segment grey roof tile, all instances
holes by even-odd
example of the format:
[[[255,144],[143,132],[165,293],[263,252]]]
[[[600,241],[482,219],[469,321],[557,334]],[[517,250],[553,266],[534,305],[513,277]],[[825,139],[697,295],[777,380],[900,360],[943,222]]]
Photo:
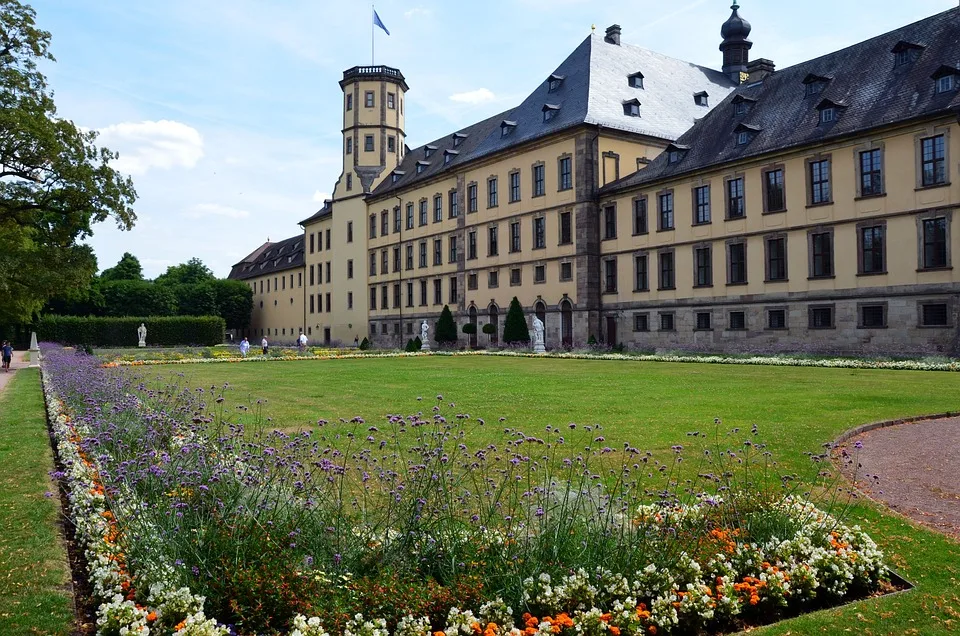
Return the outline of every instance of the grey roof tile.
[[[244,260],[234,265],[228,277],[230,279],[245,280],[290,269],[304,267],[304,235],[301,233],[278,242],[269,242],[259,248]]]

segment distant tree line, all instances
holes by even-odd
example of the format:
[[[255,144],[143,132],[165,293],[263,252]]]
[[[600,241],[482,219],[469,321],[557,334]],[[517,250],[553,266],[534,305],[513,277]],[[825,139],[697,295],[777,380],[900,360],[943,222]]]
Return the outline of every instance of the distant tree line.
[[[195,257],[183,264],[172,266],[154,280],[145,279],[138,258],[126,252],[114,267],[106,269],[98,276],[94,276],[87,287],[67,290],[48,302],[44,314],[121,317],[128,316],[221,316],[225,321],[228,329],[243,329],[249,327],[253,305],[252,292],[248,285],[240,281],[216,278],[211,270]]]

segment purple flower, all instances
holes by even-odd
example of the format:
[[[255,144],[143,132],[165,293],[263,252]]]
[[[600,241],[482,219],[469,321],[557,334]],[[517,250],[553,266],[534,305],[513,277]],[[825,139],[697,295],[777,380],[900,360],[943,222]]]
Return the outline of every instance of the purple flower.
[[[863,448],[863,445],[861,441],[856,441],[854,445],[854,448],[859,450]]]

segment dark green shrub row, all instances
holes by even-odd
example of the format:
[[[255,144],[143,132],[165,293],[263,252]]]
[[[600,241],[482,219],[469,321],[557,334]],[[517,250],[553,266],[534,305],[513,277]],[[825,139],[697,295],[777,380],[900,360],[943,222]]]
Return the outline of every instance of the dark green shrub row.
[[[223,343],[226,323],[223,318],[214,316],[131,317],[87,317],[50,315],[41,319],[37,325],[38,340],[71,345],[90,345],[102,347],[136,347],[138,343],[137,329],[142,322],[147,330],[146,340],[147,346],[203,345],[211,346]]]

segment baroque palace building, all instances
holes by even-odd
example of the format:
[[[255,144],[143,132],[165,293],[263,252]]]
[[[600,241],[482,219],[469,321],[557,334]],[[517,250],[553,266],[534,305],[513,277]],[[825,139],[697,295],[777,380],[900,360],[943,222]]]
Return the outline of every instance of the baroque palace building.
[[[399,70],[384,66],[354,67],[343,74],[343,171],[330,201],[301,224],[303,232],[281,242],[267,242],[235,266],[229,276],[249,282],[254,293],[254,316],[248,336],[292,340],[301,332],[326,343],[368,337],[380,346],[401,345],[448,305],[460,324],[475,323],[476,334],[462,336],[462,345],[496,345],[512,297],[545,322],[547,347],[585,343],[591,335],[603,342],[639,347],[730,351],[959,352],[960,278],[951,265],[960,235],[952,232],[952,214],[960,205],[960,9],[956,8],[819,58],[777,71],[769,59],[750,60],[750,26],[735,6],[721,29],[722,68],[711,70],[621,42],[619,25],[589,36],[519,106],[411,150],[405,143],[404,98],[409,87]],[[487,322],[499,327],[492,336],[481,333]]]

